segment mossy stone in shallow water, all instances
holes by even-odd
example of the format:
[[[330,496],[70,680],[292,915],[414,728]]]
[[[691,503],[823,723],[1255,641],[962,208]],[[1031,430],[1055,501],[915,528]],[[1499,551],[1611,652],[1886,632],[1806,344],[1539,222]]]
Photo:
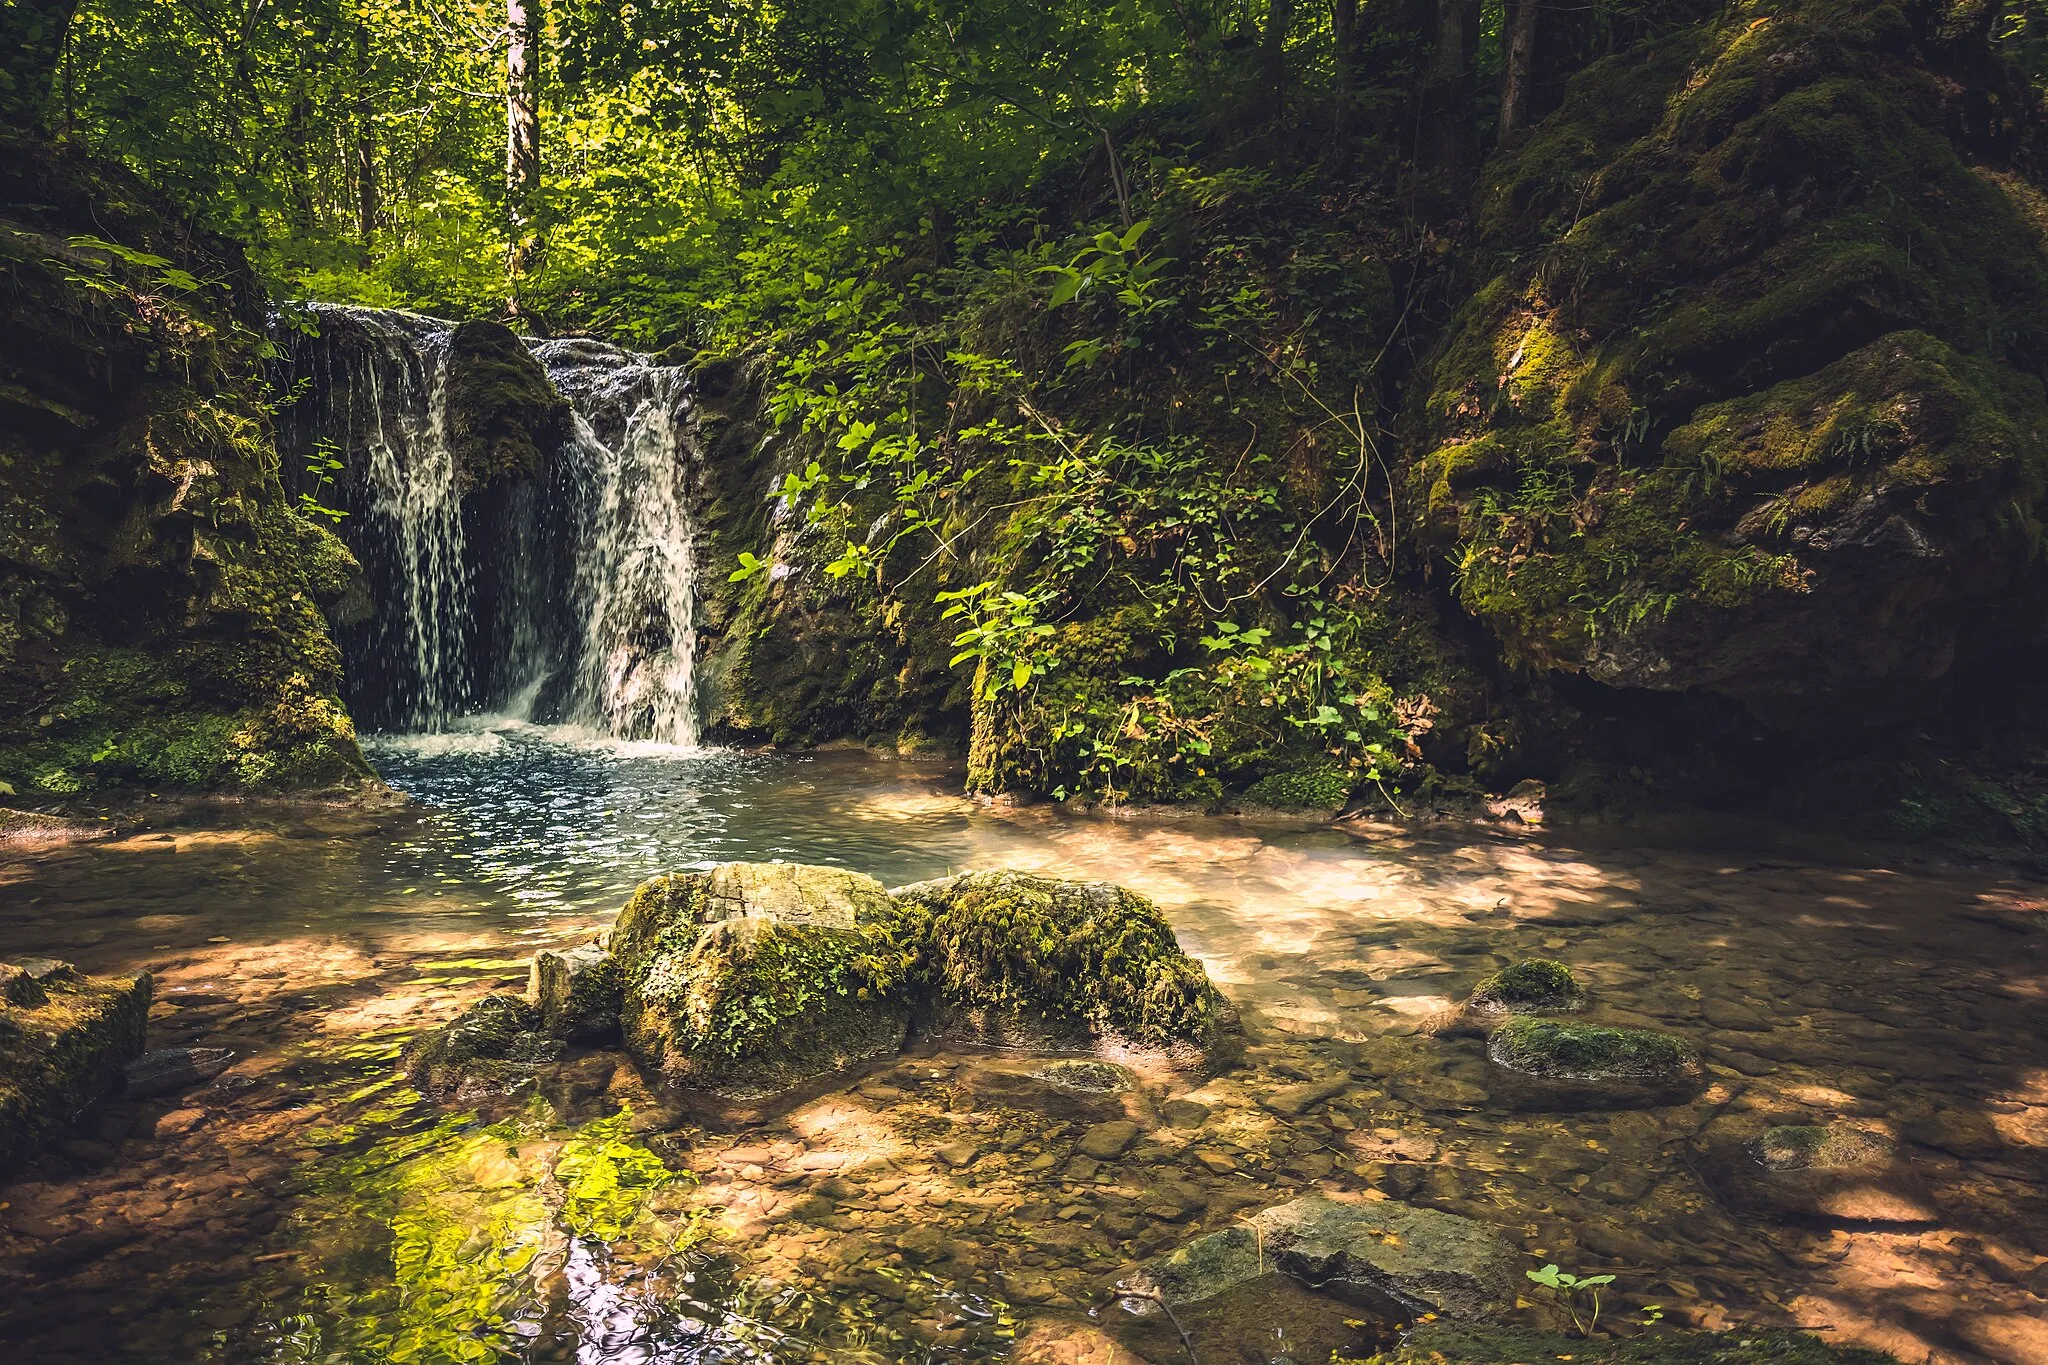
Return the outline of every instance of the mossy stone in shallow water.
[[[1896,1141],[1883,1131],[1848,1122],[1770,1126],[1759,1132],[1734,1115],[1709,1125],[1695,1141],[1699,1168],[1729,1204],[1740,1211],[1824,1223],[1926,1225],[1941,1217],[1926,1182],[1903,1157]]]
[[[893,893],[907,910],[929,915],[919,973],[930,994],[927,1005],[929,1031],[955,1040],[994,1045],[1090,1047],[1113,1043],[1180,1053],[1191,1058],[1213,1051],[1230,1031],[1230,1011],[1201,966],[1182,951],[1163,915],[1151,901],[1120,886],[994,870],[899,888]]]
[[[655,878],[636,889],[614,928],[609,945],[622,976],[621,1024],[628,1050],[638,1062],[675,1084],[728,1100],[755,1100],[799,1089],[900,1049],[909,1016],[908,976],[919,942],[907,916],[876,880],[844,869],[793,864],[725,864],[705,871]]]
[[[0,1170],[29,1153],[37,1144],[52,1137],[119,1082],[122,1065],[141,1053],[152,991],[152,980],[146,973],[132,978],[80,976],[66,964],[37,959],[0,972],[10,989],[0,1004]]]
[[[527,998],[539,1011],[541,1029],[552,1037],[569,1040],[597,1037],[618,1028],[622,993],[622,980],[618,963],[595,941],[561,951],[542,950],[533,955]]]
[[[1697,1050],[1683,1039],[1666,1033],[1515,1016],[1495,1031],[1489,1041],[1488,1057],[1498,1082],[1512,1103],[1533,1108],[1627,1107],[1680,1101],[1699,1091],[1704,1074]]]
[[[423,1091],[467,1099],[522,1090],[542,1068],[561,1059],[564,1044],[541,1031],[541,1011],[526,1000],[508,993],[487,996],[446,1026],[417,1037],[402,1054],[401,1066],[408,1078]]]
[[[1403,1339],[1398,1347],[1371,1358],[1369,1365],[1522,1365],[1526,1362],[1572,1361],[1580,1365],[1897,1365],[1892,1356],[1869,1349],[1831,1346],[1806,1333],[1741,1331],[1736,1333],[1666,1332],[1620,1340],[1593,1340],[1541,1334],[1517,1328],[1439,1321],[1422,1325]]]
[[[1485,978],[1474,990],[1468,1004],[1471,1009],[1484,1013],[1548,1013],[1575,1012],[1584,1008],[1587,1002],[1586,992],[1565,964],[1545,959],[1527,959],[1513,964]]]

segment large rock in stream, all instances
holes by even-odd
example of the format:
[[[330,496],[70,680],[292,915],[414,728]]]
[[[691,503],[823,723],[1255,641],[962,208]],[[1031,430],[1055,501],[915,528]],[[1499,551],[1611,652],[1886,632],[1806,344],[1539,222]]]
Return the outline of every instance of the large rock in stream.
[[[1354,1200],[1311,1195],[1263,1210],[1237,1226],[1200,1237],[1146,1266],[1128,1288],[1155,1294],[1169,1306],[1201,1302],[1276,1270],[1313,1289],[1336,1296],[1397,1321],[1428,1313],[1459,1319],[1478,1319],[1513,1308],[1522,1257],[1495,1229],[1471,1219],[1393,1201]]]
[[[65,1128],[90,1105],[119,1086],[123,1064],[142,1053],[153,982],[147,973],[129,977],[84,977],[67,964],[47,959],[32,959],[13,964],[0,963],[0,1169],[4,1169]]]
[[[609,944],[622,976],[621,1024],[627,1050],[641,1066],[675,1085],[726,1100],[754,1101],[809,1088],[901,1050],[911,1013],[907,977],[917,958],[903,911],[877,880],[843,869],[792,864],[725,864],[706,871],[658,877],[638,888],[618,918]]]
[[[527,997],[492,996],[407,1049],[406,1068],[419,1084],[445,1094],[505,1093],[562,1057],[565,1043],[599,1041],[616,1028],[626,1050],[646,1072],[729,1110],[812,1094],[900,1051],[914,1026],[933,1036],[984,1046],[1160,1056],[1177,1065],[1211,1060],[1234,1038],[1234,1016],[1199,964],[1182,953],[1157,906],[1122,887],[1000,872],[975,873],[888,891],[872,878],[842,868],[789,864],[734,863],[648,880],[627,901],[607,942],[535,954]]]

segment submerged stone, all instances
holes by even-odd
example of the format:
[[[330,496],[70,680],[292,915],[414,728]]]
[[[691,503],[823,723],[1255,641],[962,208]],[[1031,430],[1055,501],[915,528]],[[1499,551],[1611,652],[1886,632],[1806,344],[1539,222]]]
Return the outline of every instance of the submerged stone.
[[[123,1069],[123,1093],[132,1098],[156,1096],[175,1092],[214,1078],[232,1064],[235,1054],[231,1049],[174,1047],[151,1051],[127,1063]]]
[[[1487,1054],[1497,1086],[1511,1102],[1525,1108],[1578,1108],[1631,1107],[1680,1102],[1699,1092],[1705,1076],[1697,1050],[1681,1037],[1652,1031],[1517,1016],[1510,1019],[1492,1034]]]
[[[1585,990],[1565,964],[1547,959],[1528,959],[1511,964],[1481,981],[1467,1002],[1467,1009],[1480,1014],[1544,1014],[1576,1012],[1585,1008],[1588,999]]]
[[[560,1060],[565,1045],[541,1031],[540,1010],[519,996],[495,993],[478,1002],[448,1025],[417,1037],[402,1054],[401,1065],[408,1078],[424,1092],[465,1099],[510,1094],[528,1086],[543,1068]]]
[[[1260,1211],[1239,1225],[1200,1237],[1146,1266],[1132,1288],[1156,1293],[1169,1305],[1200,1302],[1277,1269],[1306,1285],[1397,1319],[1432,1313],[1455,1318],[1478,1318],[1513,1307],[1522,1256],[1496,1230],[1475,1220],[1392,1201],[1350,1200],[1311,1195]]]
[[[147,973],[131,977],[81,976],[67,964],[39,958],[5,967],[0,976],[6,999],[0,1005],[0,1169],[10,1165],[58,1133],[89,1106],[118,1086],[122,1065],[142,1052],[153,983]]]
[[[1732,1121],[1710,1127],[1701,1137],[1702,1167],[1730,1205],[1742,1211],[1829,1222],[1919,1224],[1938,1222],[1939,1213],[1927,1185],[1904,1158],[1897,1143],[1883,1132],[1846,1122],[1817,1125],[1794,1124],[1742,1131]]]
[[[1162,1050],[1191,1062],[1215,1054],[1233,1031],[1234,1016],[1200,965],[1181,950],[1163,914],[1145,897],[1112,883],[1071,881],[1009,871],[976,872],[899,888],[893,893],[906,908],[928,915],[919,977],[931,985],[921,1024],[934,1037],[980,1045],[1089,1050],[1107,1045]]]
[[[540,1028],[550,1036],[571,1041],[597,1037],[619,1028],[622,982],[618,964],[599,942],[590,942],[563,951],[541,950],[532,958],[527,999],[539,1010]]]

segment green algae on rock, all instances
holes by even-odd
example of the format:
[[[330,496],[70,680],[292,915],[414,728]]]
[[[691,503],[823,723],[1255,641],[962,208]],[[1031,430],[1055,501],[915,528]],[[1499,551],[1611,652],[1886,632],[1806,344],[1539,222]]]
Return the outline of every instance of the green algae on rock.
[[[1496,1084],[1516,1103],[1531,1108],[1630,1107],[1678,1102],[1697,1094],[1705,1077],[1697,1049],[1680,1037],[1654,1031],[1514,1016],[1492,1033],[1486,1052]]]
[[[930,991],[925,1026],[937,1036],[992,1045],[1092,1048],[1107,1043],[1205,1056],[1222,1042],[1229,1029],[1229,1009],[1201,967],[1181,950],[1162,914],[1148,899],[1115,884],[1076,882],[1008,871],[976,872],[895,889],[897,899],[930,915],[919,972]]]
[[[1527,959],[1514,963],[1487,977],[1476,986],[1467,1002],[1467,1008],[1478,1013],[1493,1014],[1521,1013],[1540,1014],[1574,1012],[1584,1009],[1587,1003],[1587,992],[1565,964],[1546,959]]]
[[[0,1169],[6,1168],[61,1131],[87,1107],[119,1086],[123,1065],[142,1053],[153,982],[147,973],[130,978],[82,976],[65,963],[38,959],[16,964],[0,964]]]

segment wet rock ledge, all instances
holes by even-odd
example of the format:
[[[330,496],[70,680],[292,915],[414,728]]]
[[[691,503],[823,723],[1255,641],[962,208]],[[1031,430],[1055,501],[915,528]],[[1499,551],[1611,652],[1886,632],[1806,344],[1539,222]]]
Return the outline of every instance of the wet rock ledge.
[[[85,1109],[120,1085],[123,1065],[142,1052],[153,983],[148,973],[127,977],[90,977],[59,961],[38,958],[0,964],[0,1171],[75,1120]]]
[[[1215,1064],[1236,1045],[1236,1017],[1199,965],[1181,951],[1157,906],[1123,887],[986,871],[889,890],[870,877],[843,869],[808,865],[735,863],[652,879],[634,891],[606,942],[535,955],[527,995],[495,994],[411,1045],[402,1063],[411,1078],[429,1092],[467,1100],[521,1089],[563,1058],[568,1043],[617,1039],[640,1068],[680,1099],[739,1117],[816,1094],[899,1052],[911,1038],[1119,1056],[1150,1055],[1187,1068]]]

